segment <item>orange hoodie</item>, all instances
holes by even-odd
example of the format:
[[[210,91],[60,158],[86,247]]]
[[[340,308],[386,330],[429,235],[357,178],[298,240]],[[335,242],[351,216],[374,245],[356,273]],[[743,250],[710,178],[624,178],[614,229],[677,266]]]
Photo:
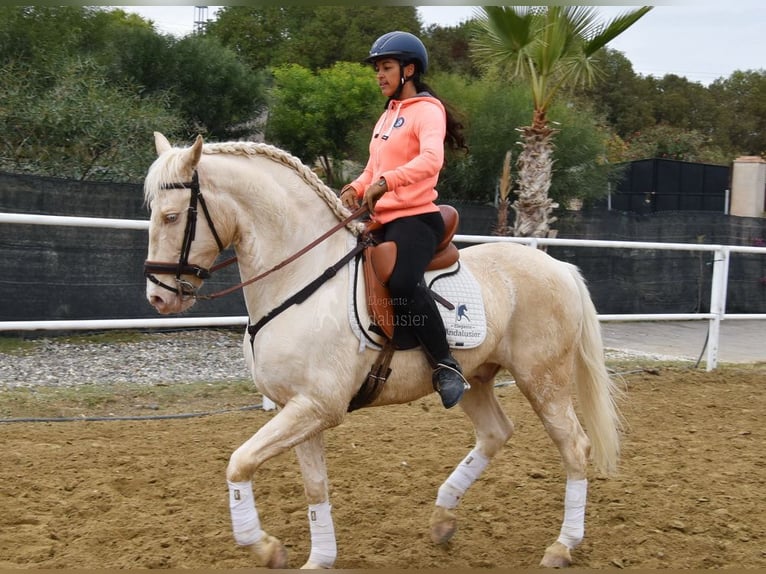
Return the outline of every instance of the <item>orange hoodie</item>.
[[[351,184],[360,200],[369,185],[383,177],[386,181],[388,190],[376,204],[374,219],[383,224],[404,216],[416,215],[438,211],[435,201],[438,195],[435,188],[444,160],[444,142],[446,131],[446,112],[440,101],[427,93],[422,93],[414,97],[403,100],[392,100],[376,124],[369,148],[370,157],[364,171]]]

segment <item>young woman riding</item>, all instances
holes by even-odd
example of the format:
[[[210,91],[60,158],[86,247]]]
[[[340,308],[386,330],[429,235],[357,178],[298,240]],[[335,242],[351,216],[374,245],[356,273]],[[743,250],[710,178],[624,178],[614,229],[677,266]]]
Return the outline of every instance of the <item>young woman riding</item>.
[[[420,343],[433,369],[432,381],[446,409],[457,404],[468,386],[458,363],[450,353],[444,325],[435,303],[423,282],[423,275],[444,233],[444,223],[435,201],[439,195],[435,188],[444,160],[444,144],[457,149],[466,149],[461,125],[443,103],[421,79],[428,67],[427,51],[420,39],[408,32],[394,31],[383,35],[373,43],[366,61],[373,65],[381,92],[388,98],[385,110],[376,124],[369,147],[370,157],[362,174],[341,190],[341,201],[350,209],[357,209],[360,199],[366,203],[374,220],[382,226],[382,241],[393,241],[397,248],[397,260],[388,285],[397,319],[396,328],[409,328]]]

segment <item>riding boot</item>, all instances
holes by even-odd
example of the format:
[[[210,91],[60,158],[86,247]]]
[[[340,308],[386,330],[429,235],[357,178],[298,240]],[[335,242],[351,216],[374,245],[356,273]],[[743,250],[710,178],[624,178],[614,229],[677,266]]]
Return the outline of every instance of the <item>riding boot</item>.
[[[432,373],[432,381],[434,389],[439,393],[444,407],[447,409],[451,408],[459,402],[465,390],[471,387],[463,376],[459,363],[453,357],[449,356],[449,358],[439,361]]]
[[[420,343],[433,370],[432,375],[432,383],[434,388],[439,394],[445,408],[449,409],[459,402],[465,390],[470,387],[463,375],[458,363],[450,353],[444,325],[435,302],[424,286],[420,285],[408,300],[407,311],[410,317],[419,317],[421,321],[415,320],[410,322],[415,336]]]

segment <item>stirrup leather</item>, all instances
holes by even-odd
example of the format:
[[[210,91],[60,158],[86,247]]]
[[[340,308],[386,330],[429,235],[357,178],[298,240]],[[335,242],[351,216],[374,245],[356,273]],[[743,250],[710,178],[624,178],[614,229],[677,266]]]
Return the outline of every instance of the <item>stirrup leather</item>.
[[[366,406],[373,402],[379,395],[384,385],[391,373],[390,363],[393,355],[396,348],[391,339],[387,340],[368,373],[360,388],[350,402],[347,410],[350,412]]]

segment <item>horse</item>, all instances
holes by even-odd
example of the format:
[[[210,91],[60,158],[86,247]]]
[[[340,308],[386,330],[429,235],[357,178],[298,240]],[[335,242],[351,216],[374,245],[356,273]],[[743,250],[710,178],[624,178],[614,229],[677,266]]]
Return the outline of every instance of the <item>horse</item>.
[[[286,151],[267,143],[243,142],[204,143],[200,135],[189,147],[173,147],[164,135],[153,134],[157,155],[144,180],[144,196],[150,211],[146,292],[147,301],[161,314],[180,314],[204,297],[198,292],[223,249],[231,247],[236,256],[244,297],[250,324],[261,324],[256,334],[245,333],[242,352],[256,389],[278,405],[273,417],[231,453],[226,470],[233,538],[238,545],[249,548],[261,566],[287,568],[287,552],[283,543],[262,528],[252,484],[255,473],[270,459],[292,448],[297,455],[308,505],[310,553],[302,569],[333,568],[338,552],[329,498],[323,432],[342,423],[377,351],[361,344],[348,319],[350,263],[337,266],[358,239],[361,224],[309,167]],[[459,500],[511,437],[515,427],[495,398],[495,377],[506,368],[521,393],[528,400],[560,454],[566,474],[563,518],[557,538],[546,548],[539,565],[547,567],[571,566],[573,549],[583,540],[589,461],[606,477],[617,470],[622,423],[618,405],[621,391],[606,369],[600,324],[586,284],[578,269],[535,248],[507,242],[489,242],[460,249],[460,264],[469,268],[479,285],[486,312],[486,336],[477,347],[454,350],[470,386],[458,404],[475,430],[475,445],[439,488],[429,525],[433,543],[446,544],[456,532]],[[415,349],[397,351],[391,358],[391,375],[369,407],[413,402],[433,392],[430,366],[423,353]],[[325,275],[320,287],[306,297],[311,304],[281,305],[300,289]],[[588,435],[573,408],[575,395]]]

